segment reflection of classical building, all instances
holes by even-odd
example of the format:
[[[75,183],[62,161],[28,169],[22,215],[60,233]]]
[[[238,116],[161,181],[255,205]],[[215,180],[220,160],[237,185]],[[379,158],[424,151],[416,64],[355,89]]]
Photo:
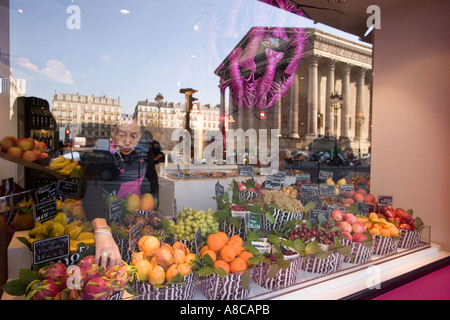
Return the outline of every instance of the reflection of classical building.
[[[53,101],[52,114],[56,121],[60,131],[60,137],[64,137],[64,131],[66,127],[70,128],[71,134],[70,139],[75,139],[75,137],[86,137],[86,146],[95,145],[97,139],[109,139],[111,135],[111,129],[113,125],[120,123],[121,111],[120,100],[105,97],[87,96],[78,94],[64,94],[55,92]]]
[[[163,148],[169,148],[178,143],[178,141],[171,141],[171,136],[173,131],[178,128],[185,128],[186,120],[186,109],[184,104],[179,104],[172,102],[162,101],[162,96],[157,96],[154,102],[146,100],[144,101],[139,101],[135,108],[133,117],[136,117],[141,127],[148,131],[162,144]],[[211,106],[207,104],[195,103],[190,118],[190,127],[194,129],[211,130],[219,130],[219,122],[220,108],[217,106]]]
[[[228,110],[236,121],[232,128],[279,129],[281,135],[280,146],[288,148],[298,148],[328,134],[350,139],[350,146],[355,150],[361,148],[361,152],[367,152],[370,146],[372,61],[372,47],[356,43],[315,29],[305,28],[307,37],[306,46],[295,75],[293,83],[286,95],[271,108],[264,111],[264,117],[261,117],[260,111],[236,109],[232,104]],[[274,50],[285,52],[285,56],[278,65],[274,81],[279,80],[286,65],[289,61],[287,43],[278,40]],[[255,56],[255,60],[257,67],[256,73],[262,74],[266,68],[264,50],[262,44]],[[338,109],[336,118],[330,97],[333,93],[337,93],[343,97],[342,107]],[[248,42],[249,32],[236,47],[244,47]],[[229,74],[219,74],[221,81],[227,81]],[[226,57],[223,64],[227,65],[230,57]],[[285,32],[290,32],[288,27]]]

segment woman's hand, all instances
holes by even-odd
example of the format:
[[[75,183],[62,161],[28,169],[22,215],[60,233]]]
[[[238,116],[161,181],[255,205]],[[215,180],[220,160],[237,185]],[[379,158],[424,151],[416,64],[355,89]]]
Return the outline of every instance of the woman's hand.
[[[92,222],[95,232],[95,258],[96,264],[106,267],[108,266],[121,265],[121,255],[117,245],[114,240],[111,232],[107,224],[105,219],[94,219]]]

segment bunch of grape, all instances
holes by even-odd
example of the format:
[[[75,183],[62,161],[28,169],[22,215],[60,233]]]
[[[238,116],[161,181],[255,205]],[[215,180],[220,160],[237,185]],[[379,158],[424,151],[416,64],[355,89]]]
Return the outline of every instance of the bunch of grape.
[[[289,240],[294,240],[299,239],[305,243],[309,241],[316,241],[319,243],[327,245],[334,244],[335,237],[341,237],[342,233],[339,228],[335,228],[333,224],[328,220],[320,227],[313,224],[310,229],[305,223],[299,226],[292,230],[288,236]]]
[[[260,194],[255,200],[255,202],[258,206],[262,207],[266,204],[276,204],[281,210],[291,212],[303,212],[304,208],[301,202],[294,197],[285,194],[279,190],[265,190],[264,194]]]
[[[219,225],[218,221],[216,221],[214,213],[211,208],[206,211],[194,209],[193,208],[183,207],[183,209],[177,212],[177,216],[176,223],[172,220],[170,221],[170,225],[175,231],[174,236],[179,239],[190,240],[194,240],[196,231],[200,225],[201,228],[201,233],[203,238],[205,238],[210,234],[219,232]]]

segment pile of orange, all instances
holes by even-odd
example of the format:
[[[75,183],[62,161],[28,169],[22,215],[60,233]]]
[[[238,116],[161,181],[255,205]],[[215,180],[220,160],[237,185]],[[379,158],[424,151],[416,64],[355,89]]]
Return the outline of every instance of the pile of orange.
[[[379,235],[386,237],[396,236],[399,235],[399,230],[396,225],[389,221],[379,216],[379,214],[373,212],[367,217],[359,218],[359,221],[363,223],[366,228],[369,229],[370,234]]]
[[[200,255],[203,260],[206,254],[214,261],[214,268],[219,267],[223,269],[227,274],[232,273],[237,273],[242,272],[248,269],[248,259],[253,256],[243,245],[243,239],[238,235],[233,235],[229,237],[225,232],[217,232],[219,233],[210,234],[207,239],[206,245],[203,246],[200,251]]]

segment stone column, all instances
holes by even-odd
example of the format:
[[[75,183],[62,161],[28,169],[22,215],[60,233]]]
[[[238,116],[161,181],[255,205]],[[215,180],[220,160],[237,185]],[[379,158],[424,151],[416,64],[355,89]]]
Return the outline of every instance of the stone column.
[[[341,136],[348,137],[349,135],[349,116],[350,94],[350,81],[351,65],[347,64],[344,66],[343,75],[342,88],[343,104],[341,112]]]
[[[311,137],[317,137],[317,124],[318,102],[318,56],[313,56],[309,63],[309,68],[308,91],[308,135]]]
[[[334,122],[333,116],[334,118],[334,112],[333,108],[331,104],[331,100],[330,96],[335,92],[335,64],[336,64],[335,60],[330,60],[329,62],[328,71],[327,84],[326,95],[325,122],[325,134],[327,131],[331,134],[334,129],[333,120]]]
[[[276,102],[275,106],[274,123],[273,127],[279,130],[279,138],[282,134],[281,124],[282,116],[282,103],[281,98],[280,100]]]
[[[298,130],[299,108],[299,75],[297,72],[295,75],[294,82],[291,88],[290,104],[291,108],[290,107],[291,112],[289,121],[290,125],[290,133],[289,137],[292,138],[299,138]]]
[[[358,71],[357,86],[357,95],[356,106],[355,119],[359,119],[363,117],[364,117],[364,92],[366,69],[361,67]],[[362,131],[363,124],[361,121],[357,121],[355,125],[355,139],[359,139],[358,140],[363,138],[363,129]]]

